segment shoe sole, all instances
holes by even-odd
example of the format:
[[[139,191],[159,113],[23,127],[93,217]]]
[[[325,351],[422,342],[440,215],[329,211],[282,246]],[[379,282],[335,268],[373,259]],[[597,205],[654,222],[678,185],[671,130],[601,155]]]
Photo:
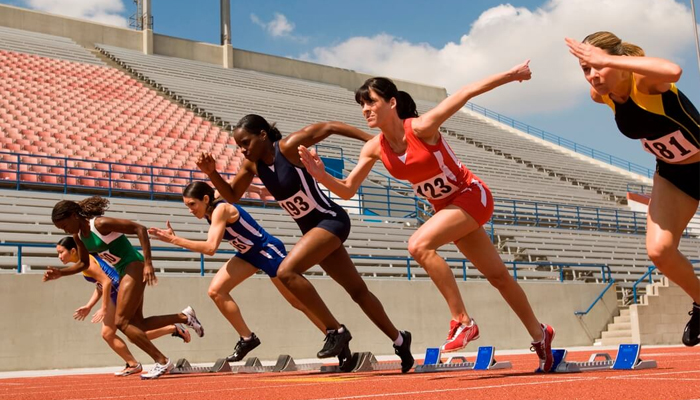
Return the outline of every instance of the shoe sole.
[[[469,340],[461,347],[447,350],[448,349],[444,349],[444,345],[440,347],[441,351],[441,352],[446,353],[455,352],[464,349],[470,343],[480,338],[480,336],[478,335]]]

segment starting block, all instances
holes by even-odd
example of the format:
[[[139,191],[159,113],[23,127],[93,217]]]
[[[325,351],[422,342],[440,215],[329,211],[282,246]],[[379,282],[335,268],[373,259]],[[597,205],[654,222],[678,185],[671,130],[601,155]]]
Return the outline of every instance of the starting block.
[[[477,355],[475,362],[468,362],[465,356],[456,356],[450,357],[444,364],[441,360],[441,352],[439,348],[427,348],[423,364],[415,367],[415,372],[421,373],[426,372],[456,371],[471,370],[485,370],[508,369],[512,368],[512,364],[507,361],[498,363],[495,359],[495,348],[492,346],[483,346],[478,348]]]
[[[318,370],[323,365],[320,363],[296,364],[290,355],[280,355],[274,366],[263,366],[259,359],[255,357],[248,358],[245,365],[237,368],[237,373],[254,373],[277,372],[306,371]]]
[[[187,359],[182,358],[177,361],[175,367],[169,372],[172,374],[182,374],[205,373],[210,373],[233,372],[232,368],[225,358],[219,359],[210,367],[195,367],[191,366]]]
[[[552,372],[559,373],[568,373],[589,371],[610,370],[635,370],[657,368],[657,363],[653,360],[641,360],[639,356],[642,347],[638,344],[620,344],[616,358],[614,359],[607,353],[598,353],[592,354],[587,362],[572,362],[566,361],[567,350],[563,349],[552,349],[554,357],[554,363],[552,368]],[[539,368],[536,372],[542,372]]]

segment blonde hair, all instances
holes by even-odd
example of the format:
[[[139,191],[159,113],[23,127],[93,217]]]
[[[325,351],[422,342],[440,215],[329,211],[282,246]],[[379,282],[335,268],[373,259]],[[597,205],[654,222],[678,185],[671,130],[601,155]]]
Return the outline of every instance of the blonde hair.
[[[613,33],[605,31],[600,31],[589,35],[583,39],[583,42],[605,50],[608,54],[620,56],[632,56],[641,57],[645,55],[644,50],[638,46],[630,43],[624,42]]]

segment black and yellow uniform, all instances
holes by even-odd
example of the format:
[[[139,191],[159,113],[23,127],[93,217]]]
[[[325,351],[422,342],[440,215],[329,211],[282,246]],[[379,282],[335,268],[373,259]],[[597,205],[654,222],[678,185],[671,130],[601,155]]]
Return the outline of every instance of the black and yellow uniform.
[[[700,162],[689,164],[677,164],[700,153],[700,114],[687,97],[672,83],[670,89],[663,93],[651,95],[643,93],[638,90],[632,73],[632,88],[629,99],[623,103],[616,102],[606,95],[602,97],[603,101],[614,110],[617,126],[624,135],[632,139],[640,139],[645,150],[657,158],[657,171],[660,176],[668,180],[681,190],[695,199],[700,201]]]

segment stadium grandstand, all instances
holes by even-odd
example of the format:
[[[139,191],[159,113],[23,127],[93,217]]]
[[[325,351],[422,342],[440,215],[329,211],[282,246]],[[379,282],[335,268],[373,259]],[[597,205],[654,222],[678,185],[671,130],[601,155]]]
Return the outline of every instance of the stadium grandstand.
[[[54,245],[65,234],[51,223],[51,207],[60,199],[79,199],[96,194],[110,198],[109,216],[129,218],[146,226],[164,227],[168,220],[181,236],[192,239],[205,238],[207,225],[193,218],[181,201],[180,192],[191,180],[207,180],[194,164],[200,152],[212,152],[220,172],[234,177],[244,158],[230,135],[232,125],[245,114],[256,113],[275,123],[284,135],[317,121],[338,120],[366,130],[352,91],[368,76],[361,73],[233,49],[226,38],[220,46],[154,34],[152,29],[130,30],[0,5],[0,284],[5,300],[18,301],[25,290],[50,303],[59,301],[61,288],[44,291],[38,274],[48,266],[60,266]],[[557,339],[566,345],[614,344],[633,340],[634,329],[629,307],[641,307],[662,281],[646,255],[644,234],[652,171],[552,136],[471,103],[442,126],[442,134],[461,160],[491,187],[496,202],[494,217],[485,227],[514,277],[521,280],[537,311],[558,328]],[[390,299],[415,291],[416,297],[437,298],[425,272],[407,253],[408,237],[431,215],[430,205],[414,196],[409,184],[393,179],[379,163],[356,196],[340,202],[351,215],[353,226],[346,246],[361,275]],[[226,250],[210,257],[180,250],[173,245],[156,243],[152,256],[161,282],[158,293],[179,289],[166,297],[189,302],[183,291],[200,301],[209,320],[220,323],[211,335],[226,336],[226,326],[206,296],[207,281],[232,254]],[[292,248],[301,235],[297,227],[256,178],[260,189],[246,193],[242,202],[262,226]],[[485,280],[453,244],[440,249],[465,293],[468,307],[479,295],[500,302]],[[332,136],[316,148],[334,173],[346,175],[358,158],[362,142]],[[415,95],[420,113],[434,107],[446,94],[444,89],[398,81],[399,86]],[[431,323],[430,309],[412,303],[416,311],[402,321],[427,321],[424,328],[414,328],[414,336],[442,335],[442,325]],[[700,217],[696,216],[681,243],[681,252],[700,261]],[[91,334],[103,357],[94,361],[78,358],[69,363],[49,359],[44,367],[104,365],[110,359],[97,334]],[[188,356],[203,362],[216,357],[216,342],[192,349]],[[515,333],[499,333],[494,340],[501,348],[516,348],[524,342]],[[521,330],[513,320],[482,323],[486,332]],[[318,265],[307,272],[329,292],[337,290]],[[355,346],[387,352],[387,347],[359,337]],[[18,369],[28,367],[17,356],[0,368]],[[272,289],[257,283],[246,294]],[[305,326],[294,332],[307,336],[313,327]],[[317,345],[297,349],[305,357]],[[404,307],[389,304],[389,312]],[[429,344],[417,338],[416,346]]]

